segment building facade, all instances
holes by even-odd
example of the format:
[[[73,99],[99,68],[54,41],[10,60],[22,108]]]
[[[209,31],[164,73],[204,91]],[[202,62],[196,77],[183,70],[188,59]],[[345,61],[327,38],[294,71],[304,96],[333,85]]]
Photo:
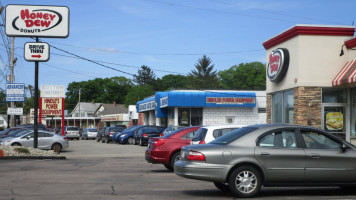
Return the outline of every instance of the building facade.
[[[355,143],[356,141],[356,86],[355,64],[356,52],[352,48],[356,47],[356,39],[354,38],[355,26],[306,25],[295,25],[295,26],[262,43],[266,50],[267,69],[266,77],[267,75],[266,91],[267,95],[267,123],[289,123],[315,126],[323,129],[339,137]]]
[[[243,91],[221,90],[174,90],[166,92],[156,92],[154,96],[149,97],[141,101],[137,102],[137,112],[143,115],[143,121],[145,125],[174,126],[216,125],[230,124],[247,125],[261,123],[266,123],[266,97],[264,91]]]

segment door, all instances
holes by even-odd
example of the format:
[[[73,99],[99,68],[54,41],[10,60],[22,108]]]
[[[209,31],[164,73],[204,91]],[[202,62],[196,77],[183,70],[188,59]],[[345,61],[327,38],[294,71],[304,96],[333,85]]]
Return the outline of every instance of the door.
[[[340,141],[338,141],[320,132],[313,130],[304,129],[300,132],[305,143],[306,159],[305,180],[309,182],[336,182],[355,181],[356,152],[351,149],[347,149],[344,153],[341,149],[341,145]]]
[[[303,181],[304,177],[305,157],[305,151],[301,148],[297,141],[296,136],[295,129],[278,129],[280,130],[270,131],[259,138],[258,143],[255,149],[255,156],[258,161],[263,165],[265,169],[267,174],[266,181],[270,182],[298,182]]]

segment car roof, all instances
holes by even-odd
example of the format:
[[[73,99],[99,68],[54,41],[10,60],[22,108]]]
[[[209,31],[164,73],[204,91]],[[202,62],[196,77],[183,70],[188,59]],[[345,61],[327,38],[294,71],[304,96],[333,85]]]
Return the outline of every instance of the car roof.
[[[247,126],[248,125],[239,125],[235,124],[233,125],[229,124],[231,125],[212,125],[202,126],[202,128],[212,129],[223,128],[239,128]]]

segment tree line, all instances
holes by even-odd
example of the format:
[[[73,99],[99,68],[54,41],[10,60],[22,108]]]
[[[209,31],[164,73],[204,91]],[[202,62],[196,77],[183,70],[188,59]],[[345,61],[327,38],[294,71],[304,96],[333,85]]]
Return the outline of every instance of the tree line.
[[[149,96],[153,95],[157,91],[166,91],[174,89],[217,89],[240,90],[265,90],[266,84],[265,65],[260,62],[243,63],[233,66],[226,70],[217,71],[212,61],[208,56],[205,55],[201,58],[199,58],[193,69],[187,75],[173,74],[166,75],[160,78],[156,76],[153,70],[149,67],[145,65],[141,66],[136,75],[129,79],[125,77],[97,78],[92,80],[77,82],[73,82],[68,85],[65,100],[65,108],[70,112],[77,104],[79,100],[79,90],[81,94],[80,101],[85,102],[111,103],[116,102],[117,104],[134,105],[139,101]],[[29,85],[25,88],[26,93],[25,102],[23,103],[24,113],[28,113],[33,106],[33,102],[34,90],[33,86]],[[0,107],[0,113],[6,112],[7,106],[3,104]],[[0,99],[5,99],[5,95],[0,93]]]

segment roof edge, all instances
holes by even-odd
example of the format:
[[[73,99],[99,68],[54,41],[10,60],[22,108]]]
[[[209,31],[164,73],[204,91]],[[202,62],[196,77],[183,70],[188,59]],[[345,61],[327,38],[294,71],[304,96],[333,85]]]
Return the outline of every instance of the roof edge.
[[[312,35],[333,36],[353,36],[355,31],[355,26],[348,26],[326,25],[309,25],[297,24],[278,35],[273,37],[270,39],[264,42],[263,45],[266,50],[291,39],[299,35]]]

